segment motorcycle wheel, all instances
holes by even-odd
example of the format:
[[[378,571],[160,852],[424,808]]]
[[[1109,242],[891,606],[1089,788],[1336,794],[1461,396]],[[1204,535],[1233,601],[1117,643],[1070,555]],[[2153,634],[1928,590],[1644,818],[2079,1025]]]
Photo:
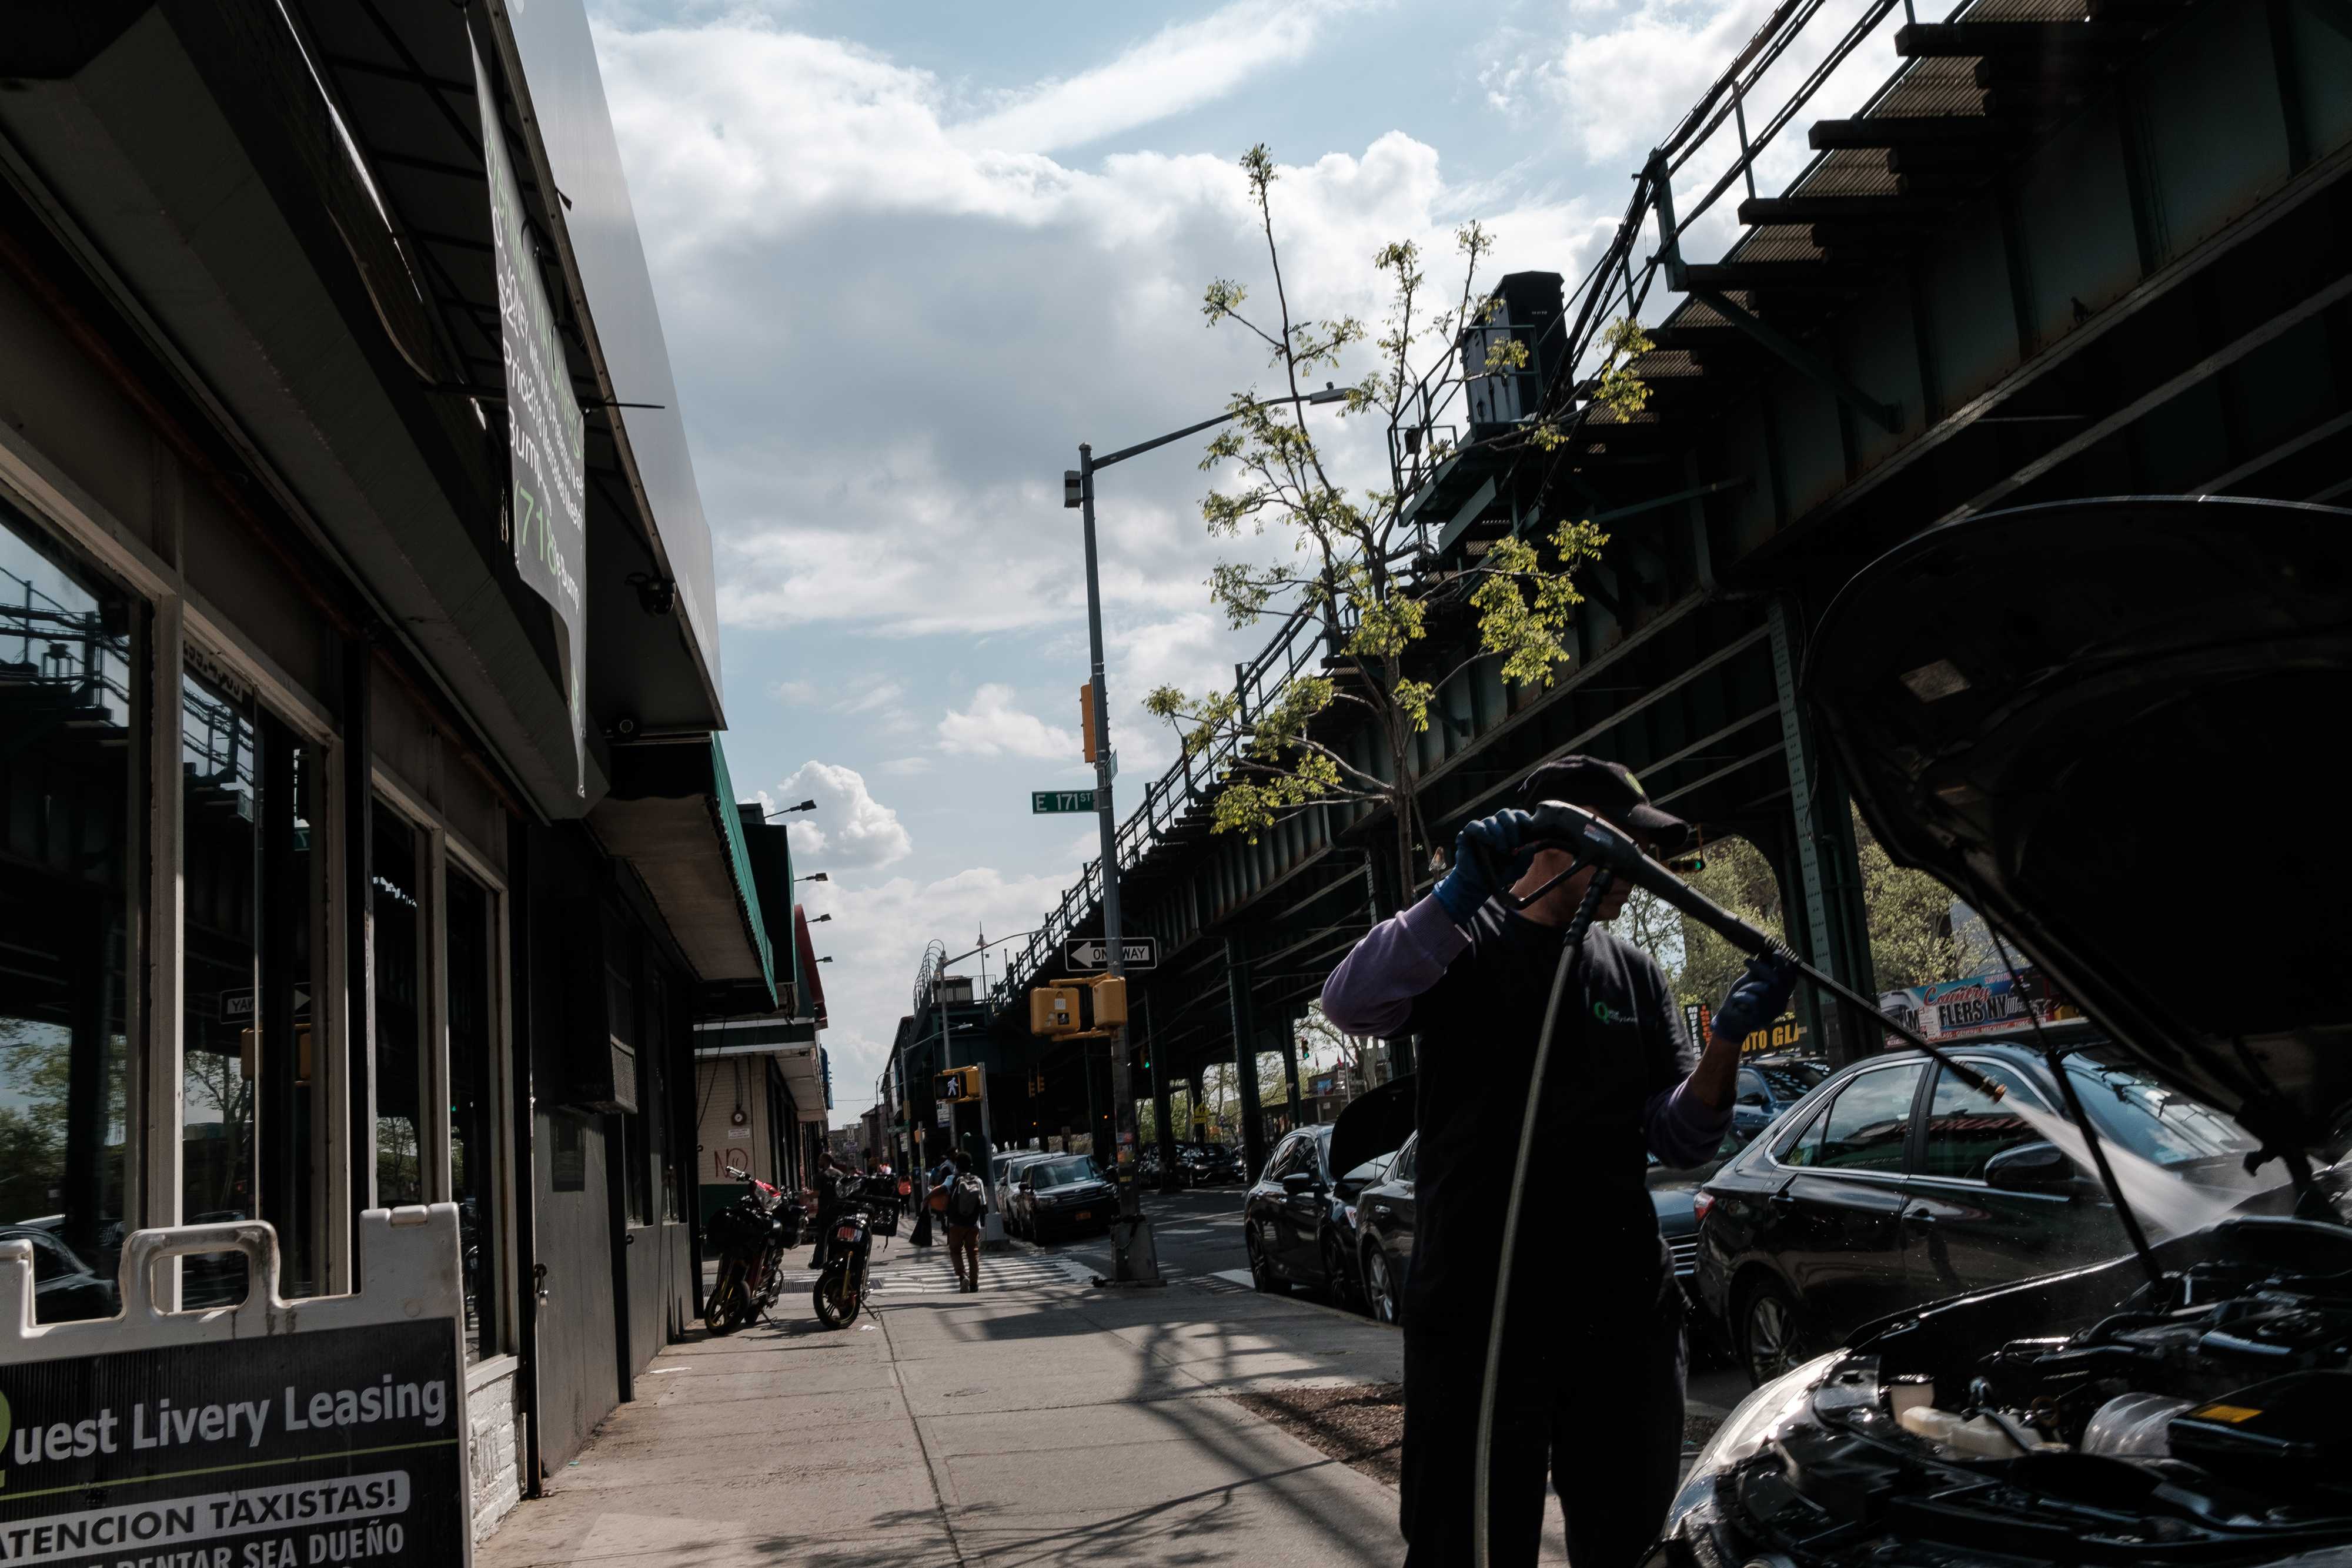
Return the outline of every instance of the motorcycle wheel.
[[[782,1292],[782,1261],[781,1252],[772,1251],[767,1260],[760,1300],[762,1307],[772,1307]]]
[[[817,1318],[824,1326],[832,1329],[845,1328],[856,1318],[864,1303],[863,1291],[852,1286],[849,1267],[845,1265],[828,1268],[813,1288],[813,1301]]]
[[[714,1335],[729,1333],[748,1318],[748,1300],[745,1296],[741,1264],[731,1260],[723,1264],[704,1312],[706,1329]]]

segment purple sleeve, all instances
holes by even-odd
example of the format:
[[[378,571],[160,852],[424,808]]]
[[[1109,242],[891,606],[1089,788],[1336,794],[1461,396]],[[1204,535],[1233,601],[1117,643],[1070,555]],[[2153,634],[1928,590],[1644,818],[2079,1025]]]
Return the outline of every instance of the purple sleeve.
[[[1731,1104],[1710,1108],[1691,1091],[1687,1077],[1669,1089],[1662,1090],[1649,1098],[1644,1110],[1644,1133],[1648,1148],[1668,1168],[1696,1166],[1706,1160],[1729,1130],[1733,1118]]]
[[[1392,1039],[1405,1030],[1414,998],[1433,988],[1469,941],[1432,896],[1372,928],[1330,974],[1322,991],[1321,1003],[1325,1016],[1344,1033]]]

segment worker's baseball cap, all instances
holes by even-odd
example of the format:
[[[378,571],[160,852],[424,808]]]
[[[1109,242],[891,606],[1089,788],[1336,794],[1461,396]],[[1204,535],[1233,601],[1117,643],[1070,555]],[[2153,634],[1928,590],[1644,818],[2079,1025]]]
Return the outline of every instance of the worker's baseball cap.
[[[1582,807],[1643,839],[1651,848],[1670,851],[1680,848],[1692,837],[1689,824],[1651,804],[1638,778],[1622,764],[1584,755],[1571,755],[1541,764],[1528,776],[1520,788],[1520,806],[1530,810],[1541,801],[1557,800]]]

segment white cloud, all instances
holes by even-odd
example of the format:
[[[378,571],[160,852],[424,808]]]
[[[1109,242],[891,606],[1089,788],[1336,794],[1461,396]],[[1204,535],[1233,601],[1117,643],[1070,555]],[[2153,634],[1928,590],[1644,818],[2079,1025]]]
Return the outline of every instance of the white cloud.
[[[1238,0],[1197,21],[1174,25],[1103,65],[1066,79],[1041,84],[981,120],[956,127],[953,139],[963,147],[1037,153],[1085,143],[1199,107],[1231,92],[1250,78],[1276,66],[1297,61],[1310,52],[1332,17],[1352,7],[1344,0]]]
[[[804,680],[788,680],[775,684],[772,690],[773,696],[787,706],[813,706],[818,699],[821,691],[815,683]]]
[[[1074,866],[1034,875],[1011,875],[992,867],[971,868],[931,881],[897,876],[869,888],[835,883],[803,886],[802,899],[811,915],[832,912],[835,920],[820,927],[819,945],[836,959],[823,973],[829,1024],[824,1040],[834,1058],[838,1122],[871,1103],[873,1084],[887,1063],[898,1020],[908,1010],[911,989],[926,945],[934,938],[951,943],[950,952],[967,950],[982,929],[1000,934],[1039,925],[1042,912],[1057,904]],[[992,980],[1003,975],[1005,946],[992,950],[987,972]],[[957,972],[980,977],[981,964],[975,958],[957,967]]]
[[[978,686],[967,709],[947,713],[937,725],[940,748],[948,753],[985,757],[1008,756],[1062,762],[1077,762],[1083,756],[1076,727],[1066,729],[1050,726],[1038,716],[1014,706],[1015,694],[1011,686],[991,683]]]
[[[881,763],[881,771],[894,776],[909,777],[926,774],[931,771],[933,767],[932,759],[927,757],[917,755],[893,758]]]
[[[796,866],[809,871],[887,865],[912,852],[913,841],[893,809],[874,800],[861,774],[848,768],[811,759],[776,787],[775,795],[787,802],[814,798],[817,810],[793,817],[789,827]]]

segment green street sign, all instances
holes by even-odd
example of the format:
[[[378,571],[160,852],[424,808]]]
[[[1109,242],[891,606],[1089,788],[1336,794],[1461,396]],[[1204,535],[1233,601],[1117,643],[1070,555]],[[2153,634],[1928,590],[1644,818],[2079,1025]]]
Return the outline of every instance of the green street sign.
[[[1097,810],[1096,793],[1093,789],[1032,791],[1032,814],[1090,812]]]

